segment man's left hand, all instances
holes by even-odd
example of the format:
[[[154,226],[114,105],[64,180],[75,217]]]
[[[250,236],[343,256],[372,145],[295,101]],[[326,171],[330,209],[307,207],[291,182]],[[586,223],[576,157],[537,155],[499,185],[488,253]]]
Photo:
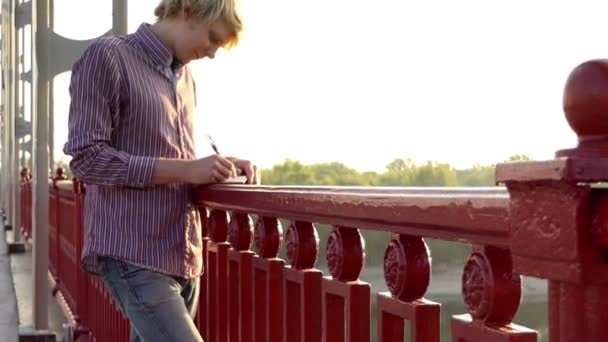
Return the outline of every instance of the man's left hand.
[[[247,178],[247,184],[251,184],[260,185],[261,183],[261,175],[256,165],[250,161],[237,158],[233,157],[226,158],[231,161],[234,165],[237,170],[240,174],[244,173]]]

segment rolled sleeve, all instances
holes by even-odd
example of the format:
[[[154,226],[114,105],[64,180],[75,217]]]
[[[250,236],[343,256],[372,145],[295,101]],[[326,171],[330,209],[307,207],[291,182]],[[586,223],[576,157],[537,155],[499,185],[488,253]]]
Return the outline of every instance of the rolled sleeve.
[[[126,178],[127,185],[135,187],[141,188],[152,185],[152,181],[156,158],[150,157],[134,156],[130,156],[128,163],[128,168]]]

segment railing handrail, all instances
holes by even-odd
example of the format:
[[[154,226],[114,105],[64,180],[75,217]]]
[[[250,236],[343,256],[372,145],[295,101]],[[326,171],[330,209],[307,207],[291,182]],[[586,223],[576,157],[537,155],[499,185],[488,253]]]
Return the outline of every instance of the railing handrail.
[[[216,185],[199,187],[195,193],[195,203],[201,207],[241,212],[293,220],[298,220],[364,229],[377,230],[477,244],[490,244],[498,246],[509,246],[507,221],[509,201],[509,195],[503,187],[483,188],[419,188],[398,187],[390,188],[336,187]]]
[[[55,186],[64,193],[66,191],[73,192],[73,184],[72,180],[58,180],[55,182]]]
[[[256,185],[256,186],[236,184],[213,184],[200,186],[198,190],[211,187],[216,188],[223,188],[234,189],[245,188],[249,189],[253,188],[260,191],[285,192],[289,192],[300,191],[309,193],[312,192],[336,192],[341,193],[343,192],[369,195],[370,194],[391,194],[395,193],[399,194],[436,193],[445,193],[450,194],[454,193],[490,195],[492,194],[501,195],[508,195],[506,188],[502,186],[487,186],[483,187],[471,186],[467,187],[463,186],[454,187],[442,186],[351,186],[333,185],[329,186],[309,185]]]

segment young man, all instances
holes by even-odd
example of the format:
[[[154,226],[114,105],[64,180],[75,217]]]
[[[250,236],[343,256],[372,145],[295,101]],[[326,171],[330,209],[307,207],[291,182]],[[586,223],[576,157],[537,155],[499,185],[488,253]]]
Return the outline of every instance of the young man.
[[[203,271],[200,218],[191,201],[193,185],[220,182],[235,175],[239,169],[246,174],[248,184],[259,184],[259,177],[255,166],[249,161],[215,155],[201,159],[195,159],[193,123],[192,118],[195,107],[195,86],[188,64],[192,59],[213,58],[218,48],[236,45],[242,27],[235,0],[162,0],[154,12],[158,19],[153,25],[142,24],[135,33],[126,36],[102,38],[93,43],[73,66],[70,93],[69,137],[63,151],[73,157],[70,166],[76,176],[86,184],[85,231],[82,265],[89,272],[100,274],[114,298],[130,320],[132,340],[155,341],[203,341],[192,320],[197,309],[199,277]]]

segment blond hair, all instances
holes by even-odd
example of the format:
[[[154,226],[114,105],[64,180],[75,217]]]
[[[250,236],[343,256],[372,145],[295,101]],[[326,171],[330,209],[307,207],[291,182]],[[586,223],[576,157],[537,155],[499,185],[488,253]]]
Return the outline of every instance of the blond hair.
[[[184,10],[188,10],[191,16],[206,23],[212,23],[219,20],[224,22],[227,26],[231,33],[231,38],[226,44],[228,48],[236,46],[243,26],[240,13],[239,0],[161,0],[154,13],[158,20],[174,18],[178,16]]]

